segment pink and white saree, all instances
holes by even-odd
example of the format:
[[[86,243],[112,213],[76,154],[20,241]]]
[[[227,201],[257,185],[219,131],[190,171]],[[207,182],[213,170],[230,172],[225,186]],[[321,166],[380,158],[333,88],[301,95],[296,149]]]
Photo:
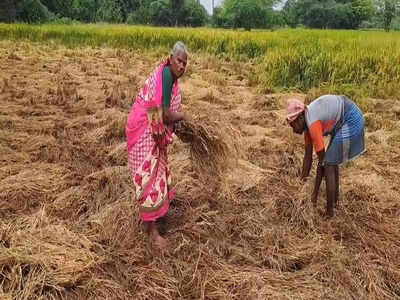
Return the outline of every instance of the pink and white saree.
[[[168,58],[156,69],[146,81],[144,86],[137,96],[126,125],[128,160],[135,191],[136,199],[138,203],[140,215],[143,221],[154,221],[166,214],[169,208],[170,201],[174,198],[174,193],[171,187],[171,179],[167,153],[167,146],[172,142],[173,126],[164,124],[162,116],[162,72],[164,67],[169,64]],[[177,81],[175,81],[172,90],[170,111],[177,112],[181,110],[181,93]]]

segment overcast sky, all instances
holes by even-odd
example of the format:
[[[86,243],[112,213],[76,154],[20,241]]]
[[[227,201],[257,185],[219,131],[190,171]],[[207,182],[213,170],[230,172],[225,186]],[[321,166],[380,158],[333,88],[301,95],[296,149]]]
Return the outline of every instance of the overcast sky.
[[[212,8],[212,0],[200,0],[200,2],[206,9],[211,16]],[[214,5],[215,7],[220,6],[223,1],[224,0],[214,0]],[[281,8],[284,5],[282,4],[276,6],[277,9]],[[286,1],[282,1],[283,3]]]

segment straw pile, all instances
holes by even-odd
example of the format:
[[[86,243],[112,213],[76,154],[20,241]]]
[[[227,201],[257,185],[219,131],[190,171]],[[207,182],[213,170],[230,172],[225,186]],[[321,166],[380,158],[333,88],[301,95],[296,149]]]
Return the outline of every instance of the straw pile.
[[[212,176],[219,175],[229,167],[238,156],[238,146],[237,139],[238,133],[234,131],[232,127],[226,126],[222,122],[205,120],[205,118],[198,118],[197,121],[190,122],[184,121],[179,122],[175,128],[175,134],[185,143],[189,145],[191,161],[194,169],[200,176],[208,175]]]

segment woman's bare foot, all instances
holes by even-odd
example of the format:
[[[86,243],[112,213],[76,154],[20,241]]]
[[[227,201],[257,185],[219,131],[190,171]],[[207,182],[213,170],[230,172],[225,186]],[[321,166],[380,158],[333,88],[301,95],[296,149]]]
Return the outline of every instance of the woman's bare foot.
[[[169,250],[169,244],[168,240],[160,236],[159,232],[157,228],[156,222],[151,222],[150,225],[150,232],[151,240],[153,245],[161,250]]]
[[[170,244],[168,240],[164,238],[159,235],[154,235],[156,236],[152,236],[152,242],[153,246],[154,246],[160,249],[161,250],[169,250]]]
[[[332,219],[334,217],[334,213],[333,210],[326,210],[326,211],[323,216],[324,216],[324,218],[328,220],[328,219]]]

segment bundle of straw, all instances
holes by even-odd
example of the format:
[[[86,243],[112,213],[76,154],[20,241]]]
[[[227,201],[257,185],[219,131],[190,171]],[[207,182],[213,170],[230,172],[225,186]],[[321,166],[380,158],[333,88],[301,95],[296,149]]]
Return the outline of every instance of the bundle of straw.
[[[229,166],[229,160],[236,156],[233,150],[235,150],[234,139],[228,130],[218,122],[213,122],[206,120],[195,122],[180,121],[175,128],[175,134],[184,142],[189,144],[190,150],[190,155],[194,169],[199,172],[205,175],[218,175]]]

